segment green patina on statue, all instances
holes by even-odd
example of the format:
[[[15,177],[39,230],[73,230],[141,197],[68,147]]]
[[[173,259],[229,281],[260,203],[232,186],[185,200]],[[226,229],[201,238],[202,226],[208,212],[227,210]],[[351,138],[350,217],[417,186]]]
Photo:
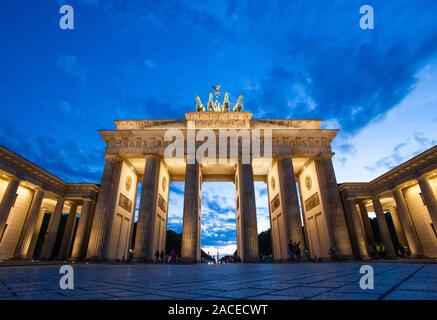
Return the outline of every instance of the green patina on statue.
[[[211,93],[210,92],[206,110],[199,96],[195,96],[196,106],[196,112],[204,112],[206,111],[211,112],[229,112],[230,110],[229,92],[224,93],[224,98],[222,106],[218,99],[220,92],[221,85],[213,86],[211,87],[214,89],[215,93]],[[232,112],[243,112],[243,94],[238,97],[237,103],[233,106]],[[213,98],[214,94],[216,98],[214,102]]]

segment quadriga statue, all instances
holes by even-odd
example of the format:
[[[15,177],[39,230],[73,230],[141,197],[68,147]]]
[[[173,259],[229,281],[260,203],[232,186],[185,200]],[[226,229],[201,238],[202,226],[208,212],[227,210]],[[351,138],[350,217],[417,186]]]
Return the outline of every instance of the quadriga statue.
[[[237,102],[233,108],[233,112],[241,112],[243,109],[243,105],[242,101],[244,97],[243,95],[240,95],[238,98]]]

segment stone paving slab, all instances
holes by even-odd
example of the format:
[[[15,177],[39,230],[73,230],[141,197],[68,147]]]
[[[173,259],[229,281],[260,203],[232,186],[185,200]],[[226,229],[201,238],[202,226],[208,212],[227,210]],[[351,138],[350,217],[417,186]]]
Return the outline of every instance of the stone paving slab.
[[[335,263],[265,264],[208,265],[163,265],[125,264],[116,265],[102,264],[73,264],[74,272],[75,290],[63,290],[58,286],[61,276],[58,265],[12,266],[0,268],[0,300],[39,300],[43,299],[66,300],[86,300],[90,299],[107,300],[155,300],[182,299],[189,300],[206,299],[211,300],[232,299],[279,300],[315,299],[320,300],[352,300],[413,299],[437,300],[437,264],[412,263],[395,263],[373,263],[375,288],[371,290],[360,289],[359,281],[362,276],[359,272],[362,263]]]

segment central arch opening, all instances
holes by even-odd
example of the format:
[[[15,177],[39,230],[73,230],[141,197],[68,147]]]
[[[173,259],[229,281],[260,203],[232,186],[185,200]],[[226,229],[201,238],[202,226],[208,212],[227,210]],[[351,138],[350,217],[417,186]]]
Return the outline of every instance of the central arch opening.
[[[235,186],[233,182],[203,182],[202,187],[201,226],[201,238],[202,262],[216,262],[219,260],[229,260],[234,254],[237,248],[236,219],[236,201]]]

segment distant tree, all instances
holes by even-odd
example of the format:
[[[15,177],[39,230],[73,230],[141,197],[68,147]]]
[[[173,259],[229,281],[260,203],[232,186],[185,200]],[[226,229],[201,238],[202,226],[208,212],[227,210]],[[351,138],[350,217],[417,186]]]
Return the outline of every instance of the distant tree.
[[[213,262],[214,261],[213,257],[205,252],[201,249],[201,257],[202,261],[211,262]]]
[[[384,215],[386,219],[391,239],[396,250],[400,244],[396,233],[396,232],[392,218],[390,212],[385,212]],[[372,230],[375,240],[376,243],[383,243],[382,235],[381,234],[377,220],[377,218],[369,218],[369,219],[371,223]]]
[[[166,249],[165,248],[166,254],[170,254],[171,250],[173,249],[175,250],[177,254],[181,254],[182,237],[182,233],[177,233],[172,230],[167,230]]]
[[[259,245],[259,254],[262,256],[270,256],[272,253],[271,233],[271,228],[267,230],[262,232],[258,235]]]
[[[182,238],[182,233],[176,233],[175,231],[171,230],[167,230],[166,249],[166,254],[170,254],[171,250],[173,249],[175,250],[177,254],[181,254]],[[201,259],[207,261],[214,261],[214,259],[209,255],[202,250],[201,251]]]

